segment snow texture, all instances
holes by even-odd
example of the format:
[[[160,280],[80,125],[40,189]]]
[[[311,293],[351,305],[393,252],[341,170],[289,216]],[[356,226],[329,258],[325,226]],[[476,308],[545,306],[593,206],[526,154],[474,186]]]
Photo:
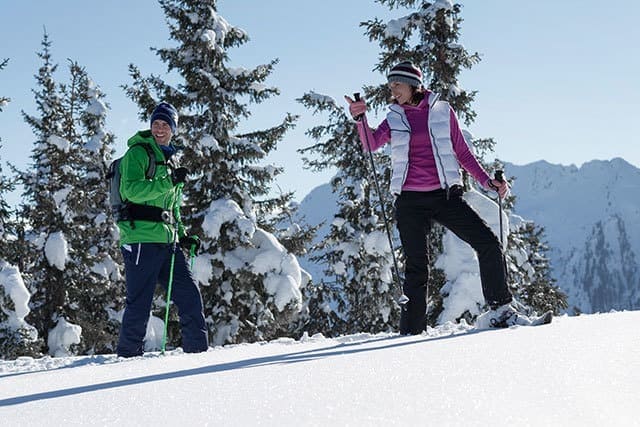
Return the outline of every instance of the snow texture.
[[[70,142],[67,140],[61,137],[54,135],[52,135],[48,137],[47,142],[52,145],[56,146],[59,150],[64,152],[68,152],[70,148]]]
[[[299,305],[302,299],[300,288],[303,283],[303,273],[295,256],[288,253],[272,234],[256,227],[251,219],[247,218],[238,204],[228,199],[221,199],[212,202],[205,216],[203,223],[203,229],[206,234],[213,239],[218,239],[224,223],[235,223],[243,235],[249,239],[246,246],[241,246],[222,255],[215,255],[223,261],[226,268],[233,272],[248,268],[256,274],[263,276],[266,290],[273,298],[276,306],[280,312],[290,303]],[[213,273],[210,255],[204,254],[197,257],[194,263],[194,276],[198,282],[207,285]]]
[[[55,267],[61,271],[65,269],[65,265],[68,258],[68,243],[63,232],[59,231],[50,234],[46,240],[45,246],[44,248],[46,257],[50,265]]]
[[[111,280],[115,281],[119,280],[121,276],[118,263],[110,257],[109,256],[101,258],[101,261],[95,264],[91,267],[91,271],[101,276]]]
[[[64,317],[59,318],[55,327],[49,331],[47,343],[49,350],[49,354],[55,357],[63,357],[68,356],[72,353],[69,350],[72,345],[80,343],[82,328],[78,325],[73,324],[67,321]]]
[[[327,105],[337,105],[337,104],[334,98],[329,96],[317,93],[313,91],[309,91],[309,97],[314,101],[320,104]]]
[[[144,348],[145,352],[156,351],[161,349],[163,335],[164,333],[164,323],[163,319],[153,316],[153,312],[150,312],[144,339]],[[110,319],[114,320],[121,324],[123,319],[124,309],[117,312],[110,308],[106,308]]]
[[[29,304],[30,295],[23,281],[22,277],[18,268],[0,259],[0,287],[9,298],[13,301],[14,307],[14,311],[6,310],[4,311],[7,316],[6,325],[12,330],[16,330],[26,325],[24,319],[30,313]]]
[[[111,355],[33,359],[27,357],[0,363],[0,417],[3,426],[112,426],[135,425],[324,426],[328,425],[405,426],[409,425],[491,427],[534,426],[637,426],[637,399],[640,381],[640,346],[636,326],[640,321],[640,312],[620,312],[607,314],[556,318],[551,325],[478,332],[463,324],[446,324],[416,336],[401,337],[395,334],[358,334],[331,339],[305,336],[298,341],[284,338],[267,343],[231,345],[213,348],[202,354],[184,354],[179,350],[126,360]]]
[[[364,247],[365,251],[369,254],[380,256],[386,255],[391,257],[391,251],[386,233],[379,231],[375,231],[365,235],[364,240]]]
[[[221,228],[224,223],[235,222],[244,235],[252,236],[255,231],[255,227],[250,219],[246,218],[242,210],[238,204],[233,201],[226,199],[220,199],[212,202],[205,214],[203,225],[204,232],[212,239],[219,239]]]
[[[204,147],[208,147],[212,149],[213,150],[218,151],[220,148],[218,141],[211,135],[204,135],[206,136],[202,137],[199,143],[199,146]]]
[[[410,16],[406,16],[401,18],[388,21],[385,30],[385,38],[396,38],[400,40],[403,38],[403,33],[407,27],[411,22]]]
[[[57,191],[52,195],[54,200],[56,204],[57,209],[63,217],[66,217],[68,206],[66,201],[68,196],[73,190],[72,186],[67,186]]]
[[[86,112],[89,114],[100,117],[103,116],[107,113],[107,108],[105,104],[99,99],[95,98],[92,98],[88,106],[87,107]]]

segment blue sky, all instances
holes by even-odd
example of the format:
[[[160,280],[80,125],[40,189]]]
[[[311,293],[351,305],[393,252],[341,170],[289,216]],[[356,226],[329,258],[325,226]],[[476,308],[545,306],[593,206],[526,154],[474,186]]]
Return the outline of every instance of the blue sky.
[[[523,164],[543,159],[553,163],[580,165],[588,160],[621,157],[640,168],[640,151],[635,133],[630,132],[640,97],[640,53],[637,44],[640,39],[640,5],[631,0],[608,3],[592,0],[541,1],[477,0],[463,2],[462,42],[468,50],[482,54],[482,62],[461,76],[461,86],[479,92],[473,107],[479,116],[469,130],[478,137],[493,137],[497,142],[496,155],[510,163]],[[312,116],[294,100],[310,90],[329,95],[342,103],[342,95],[358,90],[362,85],[383,82],[383,77],[373,71],[379,48],[367,40],[357,23],[376,17],[386,20],[402,17],[405,11],[390,11],[371,0],[324,1],[256,0],[220,0],[217,11],[231,23],[247,31],[252,41],[230,52],[232,66],[252,67],[278,57],[280,61],[267,83],[280,89],[282,95],[252,109],[253,117],[242,126],[249,131],[275,125],[289,112],[302,115],[296,129],[289,133],[269,161],[287,168],[277,184],[284,190],[294,190],[298,199],[329,179],[331,173],[320,174],[304,171],[296,149],[312,144],[303,132],[323,119]],[[45,25],[53,43],[52,56],[59,65],[58,78],[62,82],[67,77],[67,57],[80,62],[106,94],[111,107],[107,129],[116,135],[116,148],[121,154],[130,135],[146,125],[138,122],[136,106],[127,99],[119,85],[130,83],[127,65],[134,62],[145,74],[163,74],[167,69],[148,48],[168,46],[168,30],[160,7],[155,0],[114,0],[107,2],[69,0],[54,2],[39,0],[18,2],[2,0],[3,21],[0,27],[0,58],[10,58],[9,66],[0,73],[0,94],[13,99],[0,115],[1,159],[25,167],[34,138],[19,111],[36,112],[32,91],[40,62],[37,56]]]

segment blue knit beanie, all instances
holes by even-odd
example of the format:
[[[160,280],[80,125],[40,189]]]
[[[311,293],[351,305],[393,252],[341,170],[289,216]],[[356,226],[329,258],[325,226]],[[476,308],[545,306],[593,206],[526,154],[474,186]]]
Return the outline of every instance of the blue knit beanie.
[[[178,113],[176,109],[170,103],[162,102],[156,106],[151,116],[150,122],[151,124],[156,120],[160,119],[167,123],[170,127],[173,134],[175,134],[177,129],[178,121]]]

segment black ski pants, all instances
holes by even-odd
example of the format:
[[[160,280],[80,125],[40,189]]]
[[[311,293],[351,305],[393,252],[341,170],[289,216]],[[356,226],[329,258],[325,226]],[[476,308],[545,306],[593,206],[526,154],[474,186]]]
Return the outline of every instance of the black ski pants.
[[[487,304],[497,306],[510,302],[512,298],[506,282],[506,273],[501,245],[498,238],[472,207],[462,198],[462,189],[456,186],[452,188],[448,196],[446,190],[438,190],[427,192],[419,192],[403,191],[395,202],[397,225],[406,259],[404,291],[409,300],[402,313],[400,332],[404,334],[420,334],[426,327],[426,315],[427,305],[426,301],[427,283],[429,276],[429,262],[427,250],[428,234],[431,228],[432,221],[436,221],[451,231],[458,237],[469,244],[476,252],[478,257],[483,295]]]

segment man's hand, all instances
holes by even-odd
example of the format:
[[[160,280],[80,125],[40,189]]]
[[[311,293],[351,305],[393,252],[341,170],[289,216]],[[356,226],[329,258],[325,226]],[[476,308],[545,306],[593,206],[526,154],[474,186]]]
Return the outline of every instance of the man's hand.
[[[181,183],[185,183],[186,179],[186,178],[189,173],[188,169],[184,167],[180,167],[174,170],[173,170],[171,178],[174,185],[180,184]]]
[[[184,236],[179,239],[180,246],[185,249],[191,252],[193,247],[193,254],[196,255],[198,254],[201,244],[200,239],[195,234],[190,236]]]

